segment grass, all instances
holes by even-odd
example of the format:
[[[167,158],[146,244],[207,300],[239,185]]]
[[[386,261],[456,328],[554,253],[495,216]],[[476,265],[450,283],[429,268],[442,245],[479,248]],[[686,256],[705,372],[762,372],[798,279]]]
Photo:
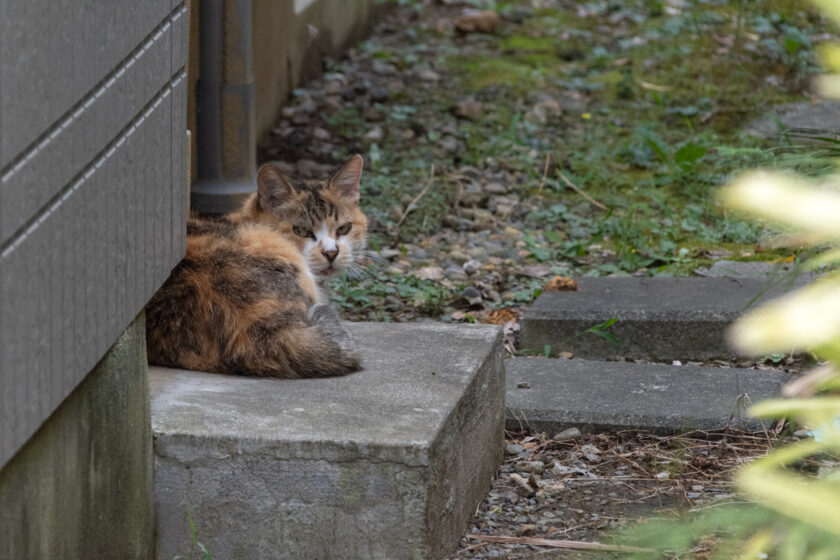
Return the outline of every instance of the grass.
[[[794,135],[762,141],[739,132],[746,122],[776,104],[808,99],[808,81],[816,70],[813,39],[829,27],[804,1],[692,1],[679,13],[669,13],[662,2],[592,2],[538,10],[518,24],[503,23],[498,36],[473,36],[464,40],[441,32],[427,16],[438,12],[421,2],[412,3],[419,14],[413,40],[395,44],[373,36],[361,48],[400,67],[433,66],[443,75],[444,88],[407,87],[380,108],[388,130],[415,130],[409,139],[392,131],[383,142],[365,146],[372,171],[366,178],[366,211],[382,226],[372,240],[382,246],[416,241],[437,231],[458,200],[459,182],[451,177],[466,165],[480,171],[503,170],[516,181],[515,196],[540,202],[519,224],[530,254],[518,265],[565,262],[576,275],[623,274],[686,275],[718,258],[781,260],[791,258],[796,251],[766,246],[772,231],[723,212],[716,200],[716,189],[740,168],[770,166],[821,174],[831,168],[832,146],[801,143]],[[394,207],[421,192],[433,162],[439,171],[437,183],[397,229]],[[330,125],[347,137],[360,137],[367,124],[354,108],[330,116]],[[450,109],[466,96],[485,103],[479,121],[458,120]],[[418,282],[386,277],[399,297],[421,298],[400,285],[425,293]],[[609,208],[607,213],[595,208],[567,187],[556,171]],[[440,149],[441,138],[455,130],[464,147],[448,154]],[[513,301],[526,302],[530,284],[513,286]],[[504,14],[514,9],[515,2],[494,6]],[[546,155],[552,163],[550,172],[543,178]],[[341,300],[349,305],[354,299],[351,289]],[[442,307],[423,303],[425,313]],[[453,300],[457,286],[447,289]]]

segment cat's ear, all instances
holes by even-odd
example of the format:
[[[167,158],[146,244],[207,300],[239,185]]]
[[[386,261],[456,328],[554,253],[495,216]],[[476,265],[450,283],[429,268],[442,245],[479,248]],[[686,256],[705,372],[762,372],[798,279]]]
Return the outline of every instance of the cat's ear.
[[[269,213],[288,202],[293,196],[295,191],[287,177],[285,177],[277,167],[269,163],[261,166],[257,173],[258,201],[262,210]]]
[[[330,180],[330,187],[338,191],[341,196],[354,202],[358,202],[360,198],[360,182],[363,166],[363,160],[361,156],[357,154],[352,157],[344,165]]]

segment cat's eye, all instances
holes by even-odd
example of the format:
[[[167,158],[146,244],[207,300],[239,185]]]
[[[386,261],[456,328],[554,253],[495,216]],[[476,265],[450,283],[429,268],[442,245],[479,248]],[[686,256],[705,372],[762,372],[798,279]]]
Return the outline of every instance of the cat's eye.
[[[307,228],[300,226],[294,226],[293,231],[297,236],[305,238],[315,238],[311,230]]]
[[[340,236],[345,235],[351,230],[352,224],[353,223],[346,223],[337,229],[336,233]]]

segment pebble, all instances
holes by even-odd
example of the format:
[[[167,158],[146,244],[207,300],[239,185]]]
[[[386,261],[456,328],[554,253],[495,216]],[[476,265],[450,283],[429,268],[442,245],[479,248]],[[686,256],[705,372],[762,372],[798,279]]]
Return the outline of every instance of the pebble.
[[[449,253],[449,257],[456,262],[465,262],[471,259],[470,258],[469,255],[460,248],[452,247]]]
[[[508,444],[505,449],[506,453],[510,455],[516,455],[523,452],[525,448],[519,444]]]
[[[476,273],[481,267],[481,263],[476,260],[469,260],[463,264],[463,271],[468,275],[472,275]]]
[[[666,479],[670,478],[670,473],[666,471],[662,471],[658,473],[655,476],[656,479]]]
[[[324,92],[328,95],[333,95],[340,94],[344,91],[344,86],[340,82],[336,81],[332,81],[325,84],[324,88]]]
[[[812,432],[809,430],[798,430],[793,433],[793,437],[803,438],[801,439],[813,437],[812,436]]]
[[[381,127],[377,126],[370,130],[364,135],[363,139],[373,142],[377,142],[383,139],[384,133]]]
[[[456,265],[451,265],[446,268],[445,273],[446,277],[452,280],[466,280],[467,276],[462,268]]]
[[[459,100],[456,110],[456,115],[465,119],[475,121],[480,120],[483,113],[483,103],[480,102],[473,99],[465,99],[460,101]]]
[[[528,389],[532,388],[531,387],[530,383],[526,382],[518,382],[517,384],[517,388]]]
[[[421,279],[435,280],[439,280],[443,279],[445,275],[444,270],[439,267],[424,267],[415,271],[415,276]]]
[[[541,461],[534,461],[526,463],[526,466],[533,472],[537,474],[542,474],[545,469],[545,464]]]
[[[304,125],[310,123],[310,116],[306,113],[302,112],[298,112],[292,117],[291,122],[297,125]]]
[[[484,185],[484,191],[490,194],[503,195],[507,193],[507,188],[501,183],[492,182]]]
[[[509,503],[513,503],[514,504],[519,501],[519,495],[512,491],[512,489],[500,494],[500,498]]]
[[[331,135],[328,131],[319,127],[317,127],[312,130],[312,136],[319,140],[325,141],[329,139]]]
[[[387,89],[380,87],[373,87],[370,91],[370,100],[375,103],[381,103],[387,100],[389,95]]]
[[[480,292],[474,287],[468,286],[462,293],[462,297],[472,306],[477,306],[482,304],[482,297]]]
[[[426,69],[420,70],[417,74],[418,78],[424,81],[431,82],[435,82],[440,80],[441,76],[437,73],[431,70]]]
[[[447,215],[444,219],[444,224],[448,227],[452,228],[458,231],[468,231],[473,229],[475,225],[473,221],[465,218],[461,218],[453,215]]]
[[[372,64],[372,70],[375,74],[382,75],[393,75],[397,73],[397,68],[392,64],[383,62],[379,60],[375,60]]]
[[[561,442],[579,439],[582,435],[579,429],[575,427],[573,427],[562,431],[554,435],[552,439],[554,441]]]
[[[445,150],[449,152],[456,152],[459,146],[456,138],[452,136],[447,135],[442,138],[439,143],[441,147]]]
[[[292,146],[298,146],[304,143],[306,139],[306,137],[303,133],[296,129],[295,128],[286,138],[287,142]]]
[[[385,297],[384,302],[384,306],[386,310],[391,311],[397,311],[403,308],[403,303],[399,298],[390,295]]]

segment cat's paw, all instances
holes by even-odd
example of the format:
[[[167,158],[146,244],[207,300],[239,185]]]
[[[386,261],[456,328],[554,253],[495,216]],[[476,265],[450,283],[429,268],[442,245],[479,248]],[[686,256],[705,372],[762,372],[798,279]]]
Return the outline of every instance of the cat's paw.
[[[340,323],[340,316],[336,308],[330,304],[316,304],[309,309],[307,315],[309,326],[318,326],[331,323]]]
[[[336,308],[329,304],[319,304],[311,307],[308,313],[309,325],[319,327],[331,340],[337,343],[342,350],[347,352],[354,351],[356,346],[351,334],[344,325]]]

